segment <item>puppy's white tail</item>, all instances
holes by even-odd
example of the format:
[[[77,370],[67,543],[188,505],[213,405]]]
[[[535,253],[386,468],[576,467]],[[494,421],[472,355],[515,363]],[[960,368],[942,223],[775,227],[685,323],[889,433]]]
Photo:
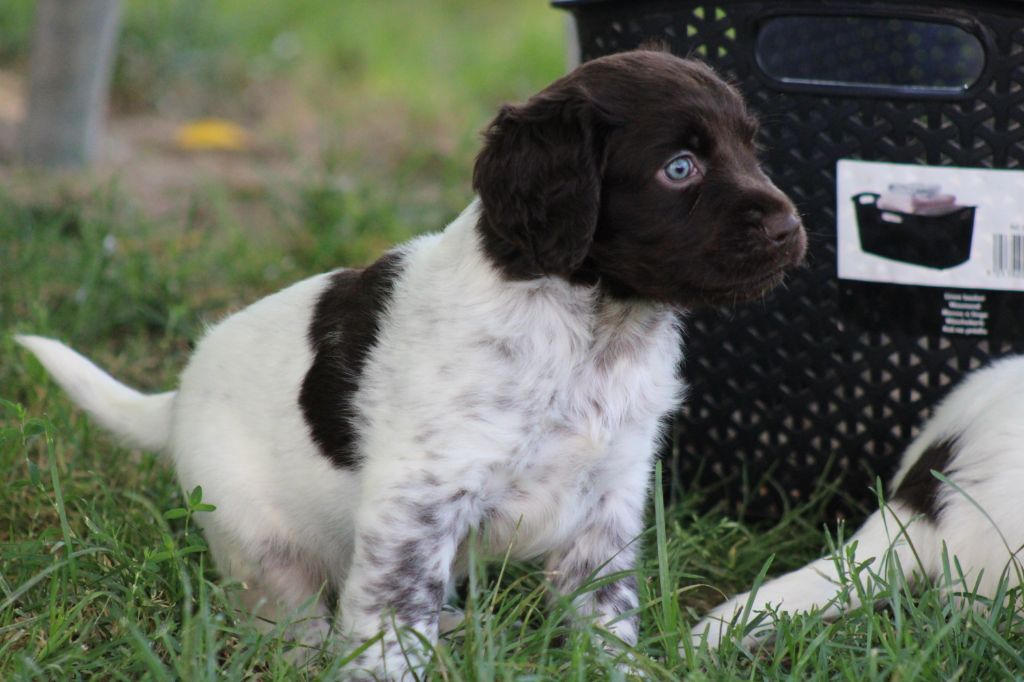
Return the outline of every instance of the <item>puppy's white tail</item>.
[[[17,335],[14,340],[32,352],[78,405],[91,415],[104,427],[130,446],[153,451],[165,451],[169,446],[172,408],[176,392],[145,395],[117,381],[90,361],[62,343],[47,338],[30,335]]]

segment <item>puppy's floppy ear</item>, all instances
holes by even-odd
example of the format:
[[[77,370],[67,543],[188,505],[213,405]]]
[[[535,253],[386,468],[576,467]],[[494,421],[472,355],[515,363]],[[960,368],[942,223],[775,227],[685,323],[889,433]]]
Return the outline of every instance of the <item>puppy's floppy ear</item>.
[[[604,169],[604,139],[612,122],[580,84],[571,83],[549,88],[522,105],[503,107],[485,133],[485,144],[474,166],[473,185],[484,206],[480,226],[486,252],[507,274],[521,279],[547,275],[569,275],[579,268],[588,252],[594,235],[600,208],[601,177]]]

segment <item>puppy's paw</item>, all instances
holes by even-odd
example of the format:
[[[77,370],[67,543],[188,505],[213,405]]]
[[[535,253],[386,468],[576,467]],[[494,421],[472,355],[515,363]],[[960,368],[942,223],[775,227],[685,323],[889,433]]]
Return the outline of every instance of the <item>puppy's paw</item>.
[[[295,667],[305,667],[314,662],[321,652],[332,652],[335,643],[333,637],[333,628],[330,618],[318,618],[305,619],[288,625],[284,633],[284,638],[293,643],[292,649],[285,655],[285,659]]]
[[[775,634],[775,619],[770,612],[762,610],[753,610],[744,618],[745,603],[733,599],[712,610],[691,629],[690,638],[691,644],[694,649],[700,648],[706,640],[709,651],[717,650],[725,640],[735,640],[738,646],[749,651],[754,651],[773,641]]]
[[[440,636],[447,636],[461,626],[465,619],[465,613],[461,610],[451,606],[445,605],[441,610],[438,623],[438,629]]]
[[[653,679],[649,672],[639,663],[636,655],[631,651],[619,651],[618,654],[618,659],[615,664],[615,670],[627,680],[646,680]]]
[[[717,650],[720,646],[723,639],[728,635],[732,627],[731,621],[723,618],[708,616],[699,621],[691,630],[690,635],[691,646],[695,649],[699,649],[706,640],[709,650]],[[683,651],[682,645],[679,651]]]

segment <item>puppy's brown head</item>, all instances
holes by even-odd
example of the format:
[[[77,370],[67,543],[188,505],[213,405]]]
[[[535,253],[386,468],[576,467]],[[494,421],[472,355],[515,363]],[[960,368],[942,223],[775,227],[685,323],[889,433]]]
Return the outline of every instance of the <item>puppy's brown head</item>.
[[[634,51],[590,61],[519,106],[505,106],[491,124],[474,170],[474,186],[484,204],[480,225],[485,251],[507,276],[521,280],[551,274],[582,282],[599,282],[614,295],[651,299],[686,306],[735,302],[759,297],[782,281],[784,271],[803,260],[807,239],[793,204],[762,172],[755,151],[756,120],[748,113],[739,94],[702,63],[654,51]]]

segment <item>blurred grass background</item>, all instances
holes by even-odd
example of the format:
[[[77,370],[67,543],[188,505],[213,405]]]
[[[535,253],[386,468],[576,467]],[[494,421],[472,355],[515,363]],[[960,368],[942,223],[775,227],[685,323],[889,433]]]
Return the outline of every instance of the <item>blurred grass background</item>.
[[[194,337],[184,318],[214,316],[314,271],[371,261],[385,247],[421,231],[440,229],[471,197],[469,177],[480,131],[501,102],[524,98],[564,71],[564,18],[544,3],[372,1],[247,3],[236,0],[128,0],[124,5],[106,147],[101,161],[90,172],[45,174],[11,165],[0,167],[0,196],[7,213],[0,255],[20,287],[5,287],[3,324],[38,329],[42,316],[75,312],[76,322],[56,329],[85,341],[108,335],[111,323],[121,330],[137,329],[140,315],[148,329]],[[9,0],[0,10],[0,73],[9,99],[22,100],[33,8],[32,0]],[[250,144],[242,152],[186,152],[174,145],[178,125],[213,115],[244,125]],[[134,259],[139,281],[128,285],[118,266]],[[187,290],[187,308],[174,310],[174,300]],[[41,293],[23,285],[25,281],[48,282]],[[89,309],[99,305],[118,307],[118,311]]]
[[[301,78],[319,94],[341,87],[374,97],[395,98],[424,116],[439,118],[453,112],[468,119],[489,113],[495,102],[527,93],[564,69],[562,15],[540,0],[530,0],[512,5],[491,0],[447,0],[437,3],[395,0],[385,3],[368,0],[247,3],[243,0],[123,0],[121,39],[114,82],[114,98],[118,106],[138,109],[157,108],[168,112],[223,113],[238,111],[237,95],[250,85],[272,77]],[[34,0],[8,0],[0,17],[0,58],[4,66],[23,66],[28,54]]]

